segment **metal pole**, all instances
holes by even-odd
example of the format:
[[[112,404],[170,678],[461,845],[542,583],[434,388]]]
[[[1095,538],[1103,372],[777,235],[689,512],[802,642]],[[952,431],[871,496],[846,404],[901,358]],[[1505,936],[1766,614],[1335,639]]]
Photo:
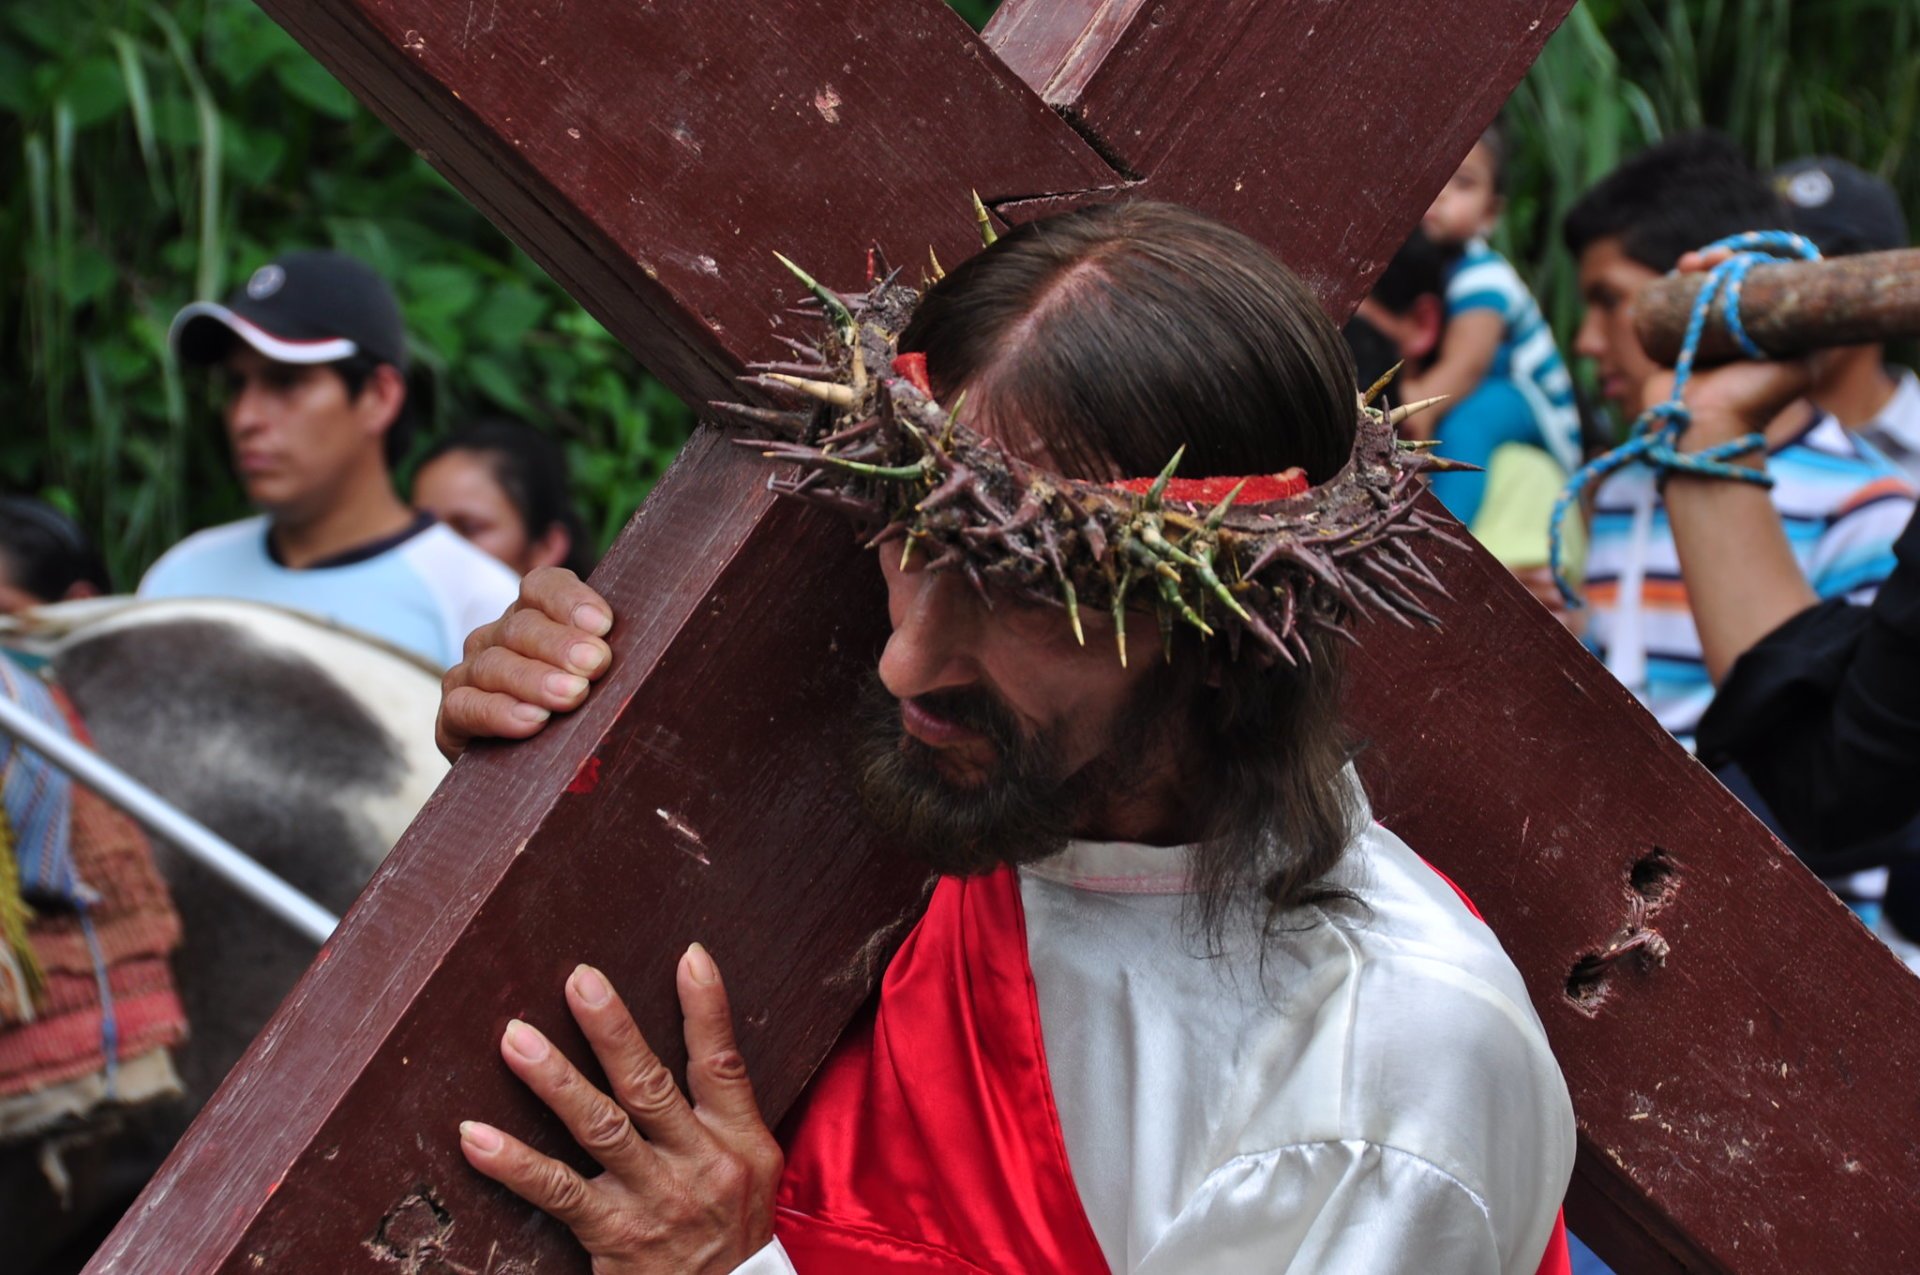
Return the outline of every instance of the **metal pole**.
[[[258,862],[77,741],[41,721],[9,697],[0,695],[0,729],[40,754],[131,816],[155,835],[162,838],[283,919],[296,930],[317,943],[324,943],[338,924],[336,916],[262,866]]]

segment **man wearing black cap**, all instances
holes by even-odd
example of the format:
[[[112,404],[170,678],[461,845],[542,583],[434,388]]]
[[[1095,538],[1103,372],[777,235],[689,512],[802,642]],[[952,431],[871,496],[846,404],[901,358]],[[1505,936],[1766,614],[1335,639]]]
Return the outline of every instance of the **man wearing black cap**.
[[[138,591],[146,597],[238,597],[307,611],[385,639],[445,667],[458,660],[465,633],[499,614],[517,595],[513,573],[427,515],[417,515],[396,496],[389,471],[406,398],[406,338],[399,308],[387,285],[363,263],[335,252],[302,250],[263,266],[226,303],[196,302],[181,310],[169,336],[182,363],[223,368],[228,392],[223,414],[237,472],[260,517],[196,533],[167,552],[149,571]]]
[[[1823,156],[1793,160],[1774,171],[1774,183],[1791,214],[1794,228],[1814,241],[1828,257],[1905,248],[1909,241],[1906,220],[1893,189],[1885,182],[1844,160]],[[1920,380],[1912,370],[1887,366],[1883,345],[1871,344],[1826,350],[1815,361],[1816,382],[1810,397],[1850,430],[1869,441],[1920,483]]]

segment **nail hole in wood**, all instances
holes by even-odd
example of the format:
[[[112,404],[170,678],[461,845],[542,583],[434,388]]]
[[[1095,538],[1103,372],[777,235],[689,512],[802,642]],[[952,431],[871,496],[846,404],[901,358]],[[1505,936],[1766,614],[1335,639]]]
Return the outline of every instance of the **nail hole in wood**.
[[[1629,870],[1629,883],[1634,892],[1652,906],[1668,902],[1678,885],[1679,867],[1670,854],[1660,847],[1655,847],[1650,853],[1637,860]]]
[[[1565,994],[1576,1008],[1588,1014],[1594,1013],[1604,1001],[1608,991],[1609,965],[1596,954],[1588,953],[1575,962],[1566,981]]]

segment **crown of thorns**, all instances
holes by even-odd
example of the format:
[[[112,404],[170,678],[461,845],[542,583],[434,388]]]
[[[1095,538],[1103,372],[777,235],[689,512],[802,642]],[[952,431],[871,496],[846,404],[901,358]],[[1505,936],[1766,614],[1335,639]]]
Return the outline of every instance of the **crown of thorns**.
[[[1184,624],[1209,637],[1223,630],[1235,656],[1247,635],[1289,665],[1311,661],[1303,632],[1318,629],[1353,641],[1347,622],[1356,613],[1439,623],[1417,598],[1423,590],[1447,593],[1411,543],[1424,534],[1459,545],[1416,506],[1423,472],[1462,468],[1394,435],[1397,423],[1435,400],[1385,411],[1372,405],[1392,373],[1356,399],[1357,431],[1350,459],[1329,481],[1310,487],[1302,469],[1249,477],[1177,479],[1182,447],[1156,477],[1104,483],[1066,478],[1022,461],[959,420],[962,401],[945,408],[933,397],[923,355],[897,353],[897,341],[919,303],[920,290],[897,282],[898,270],[879,276],[869,252],[865,293],[832,292],[782,256],[829,322],[819,346],[783,337],[799,361],[756,364],[747,382],[813,403],[799,411],[714,403],[773,435],[734,440],[799,470],[770,480],[772,490],[847,514],[877,529],[869,547],[902,541],[902,567],[919,551],[932,571],[959,571],[990,607],[995,593],[1059,606],[1083,646],[1082,608],[1109,611],[1124,666],[1129,607],[1152,606],[1169,655],[1176,626]]]

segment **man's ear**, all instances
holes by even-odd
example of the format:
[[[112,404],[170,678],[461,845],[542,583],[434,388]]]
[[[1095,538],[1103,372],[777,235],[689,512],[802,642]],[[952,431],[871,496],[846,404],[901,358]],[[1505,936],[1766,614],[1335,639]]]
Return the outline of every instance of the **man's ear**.
[[[72,583],[61,597],[60,601],[71,601],[101,596],[100,590],[93,582],[86,580],[77,580]]]
[[[1438,348],[1445,327],[1445,301],[1439,294],[1428,293],[1417,297],[1405,318],[1406,322],[1401,342],[1403,356],[1411,363],[1416,364],[1431,358]]]
[[[383,363],[376,366],[366,380],[354,405],[372,433],[384,435],[398,418],[405,403],[407,388],[404,376],[395,365]]]
[[[559,523],[555,523],[536,539],[530,542],[527,552],[527,569],[530,571],[549,566],[559,566],[565,563],[572,550],[572,537],[566,528]]]

